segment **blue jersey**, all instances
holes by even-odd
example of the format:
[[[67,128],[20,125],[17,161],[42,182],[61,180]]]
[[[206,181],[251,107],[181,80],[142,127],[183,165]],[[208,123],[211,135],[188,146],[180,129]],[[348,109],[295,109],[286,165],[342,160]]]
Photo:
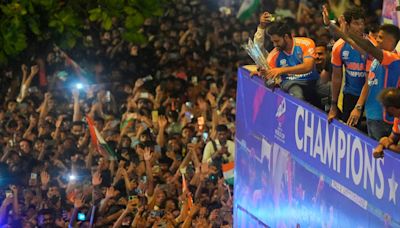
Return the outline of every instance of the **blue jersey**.
[[[295,37],[293,40],[293,48],[291,53],[286,53],[285,51],[281,51],[275,48],[268,56],[267,63],[271,68],[295,66],[303,63],[304,58],[314,58],[314,52],[315,44],[313,40],[308,38],[299,37]],[[302,74],[287,74],[281,75],[282,82],[286,80],[316,80],[320,77],[314,65],[314,69],[309,72]]]
[[[393,122],[393,117],[388,116],[384,111],[381,105],[377,99],[378,94],[385,88],[392,87],[399,87],[400,79],[400,57],[397,53],[393,52],[383,51],[383,58],[382,63],[375,59],[372,63],[369,75],[368,76],[369,93],[367,99],[365,107],[367,119],[376,120],[383,120],[391,125]]]
[[[365,83],[366,78],[368,69],[367,55],[363,55],[357,50],[353,48],[350,44],[346,43],[343,39],[339,39],[334,45],[332,51],[332,56],[331,60],[333,67],[345,67],[345,83],[343,93],[350,94],[356,96],[360,96],[362,88]]]

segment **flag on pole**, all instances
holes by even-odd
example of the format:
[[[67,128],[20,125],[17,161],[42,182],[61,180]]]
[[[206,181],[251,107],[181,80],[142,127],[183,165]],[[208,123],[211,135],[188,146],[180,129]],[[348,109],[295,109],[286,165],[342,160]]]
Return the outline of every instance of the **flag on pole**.
[[[228,162],[230,163],[222,164],[222,166],[223,174],[225,182],[230,185],[233,185],[234,181],[234,162]]]
[[[95,147],[100,154],[109,160],[116,160],[116,152],[111,149],[103,138],[100,133],[97,129],[94,124],[94,122],[88,115],[86,118],[88,124],[92,142]]]
[[[260,1],[258,0],[244,0],[240,7],[238,12],[237,14],[237,18],[242,21],[249,19],[256,11],[260,4]]]
[[[193,204],[193,201],[191,193],[188,188],[186,180],[184,175],[182,172],[182,192],[187,195],[188,205],[188,207],[189,211],[192,206]]]

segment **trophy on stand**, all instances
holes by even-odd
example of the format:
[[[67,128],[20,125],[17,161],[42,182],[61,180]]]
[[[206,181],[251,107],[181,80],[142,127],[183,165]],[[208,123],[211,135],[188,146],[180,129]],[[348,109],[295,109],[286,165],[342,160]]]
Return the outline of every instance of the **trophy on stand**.
[[[269,53],[263,48],[261,48],[257,45],[253,43],[254,42],[250,39],[249,39],[247,44],[243,44],[242,47],[246,50],[248,54],[259,68],[267,70],[271,69],[270,68],[267,63],[267,57]],[[280,83],[280,79],[273,79],[275,78],[267,79],[264,75],[260,74],[260,77],[265,80],[265,83],[267,87],[272,88],[279,84]]]

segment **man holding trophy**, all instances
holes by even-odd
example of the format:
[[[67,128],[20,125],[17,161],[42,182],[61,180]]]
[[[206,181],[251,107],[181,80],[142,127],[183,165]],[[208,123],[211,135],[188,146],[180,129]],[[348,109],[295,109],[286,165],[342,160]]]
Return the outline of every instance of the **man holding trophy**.
[[[319,75],[315,67],[314,54],[315,43],[312,39],[300,37],[292,37],[290,28],[287,24],[280,22],[275,22],[273,15],[265,11],[260,17],[260,23],[254,36],[254,45],[265,52],[264,43],[265,35],[265,31],[268,24],[267,33],[275,48],[265,58],[266,64],[260,65],[256,60],[256,64],[261,68],[259,74],[265,79],[279,84],[282,90],[300,99],[305,100],[317,106],[318,102],[316,91],[316,85]]]

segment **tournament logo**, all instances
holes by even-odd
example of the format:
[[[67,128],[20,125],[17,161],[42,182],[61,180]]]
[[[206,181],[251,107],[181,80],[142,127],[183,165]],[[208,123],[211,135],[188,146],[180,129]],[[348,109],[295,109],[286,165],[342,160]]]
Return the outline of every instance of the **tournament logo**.
[[[285,121],[286,106],[286,102],[285,98],[281,96],[277,96],[277,103],[278,107],[276,112],[275,115],[277,123],[277,126],[275,130],[275,138],[283,143],[285,143],[285,136],[283,128],[283,125]]]
[[[280,61],[280,65],[283,67],[287,66],[287,62],[286,59],[281,59]]]

